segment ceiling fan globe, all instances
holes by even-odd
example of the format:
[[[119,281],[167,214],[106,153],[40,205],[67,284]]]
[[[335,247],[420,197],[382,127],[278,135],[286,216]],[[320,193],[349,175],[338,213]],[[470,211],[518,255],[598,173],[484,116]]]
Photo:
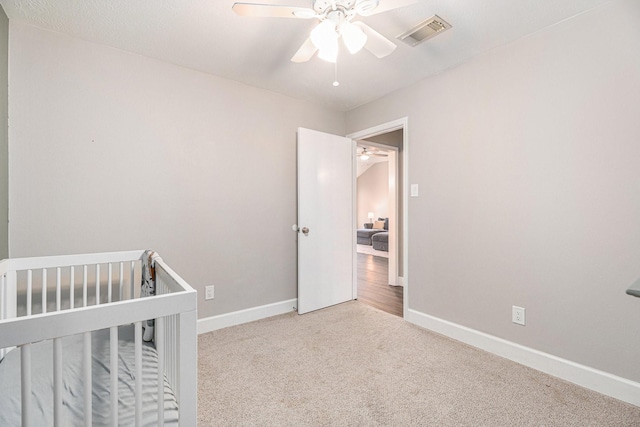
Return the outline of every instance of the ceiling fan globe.
[[[367,37],[364,33],[361,28],[355,25],[348,21],[345,21],[342,25],[340,32],[344,43],[348,50],[351,54],[355,54],[363,48],[367,41]]]
[[[337,39],[338,35],[336,29],[336,23],[328,19],[326,19],[321,22],[311,31],[310,38],[313,44],[320,50],[327,48],[331,48],[334,43],[337,43]]]
[[[318,58],[328,62],[335,63],[337,62],[338,51],[339,51],[337,38],[333,44],[329,44],[322,49],[318,50]]]
[[[312,30],[310,37],[311,41],[318,50],[319,50],[318,55],[319,58],[329,62],[336,62],[338,53],[338,39],[337,24],[332,19],[325,19]]]

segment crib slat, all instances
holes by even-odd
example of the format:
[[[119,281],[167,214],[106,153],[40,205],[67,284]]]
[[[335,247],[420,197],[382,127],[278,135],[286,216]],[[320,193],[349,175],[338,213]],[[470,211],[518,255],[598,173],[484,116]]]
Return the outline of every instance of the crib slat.
[[[43,268],[42,273],[42,313],[46,313],[47,311],[47,270]]]
[[[5,319],[6,314],[8,310],[9,299],[7,293],[6,276],[3,274],[0,280],[0,320]],[[5,356],[2,353],[0,356]]]
[[[69,293],[70,305],[70,309],[73,309],[75,305],[74,303],[75,295],[75,288],[74,290],[75,284],[75,267],[71,265],[70,270],[70,288]]]
[[[100,304],[100,264],[95,264],[96,270],[96,300],[95,304],[98,305]]]
[[[112,301],[112,263],[108,263],[108,303],[111,303]]]
[[[62,395],[63,391],[62,376],[62,338],[55,338],[53,341],[53,362],[54,392],[54,426],[58,427],[62,426]]]
[[[175,372],[176,364],[175,350],[175,346],[171,346],[170,348],[169,346],[169,352],[171,361],[170,372],[171,377],[174,384],[178,384],[176,382]],[[170,335],[173,339],[175,336],[175,316],[171,316],[170,329]]]
[[[124,299],[123,294],[123,288],[124,282],[123,278],[124,272],[124,266],[123,262],[119,262],[119,300],[121,301]]]
[[[61,268],[57,266],[56,271],[56,311],[60,311],[61,309]]]
[[[135,266],[135,262],[131,260],[130,267],[130,299],[134,299],[135,295],[134,290],[134,282]]]
[[[88,291],[87,286],[88,288],[88,269],[87,265],[83,265],[83,307],[87,307],[88,294],[87,296]]]
[[[142,322],[135,322],[135,353],[134,351],[135,357],[135,426],[140,427],[142,424]]]
[[[118,427],[118,326],[110,327],[110,387],[111,415],[112,427]]]
[[[25,427],[31,426],[31,351],[31,344],[24,344],[21,348],[21,399],[22,421],[22,426]]]
[[[156,347],[158,354],[157,388],[158,414],[158,427],[164,427],[164,383],[165,349],[164,330],[165,332],[164,323],[164,317],[160,317],[155,320],[156,343]]]
[[[172,316],[167,316],[165,323],[165,335],[167,338],[165,341],[164,349],[165,365],[165,373],[170,384],[173,386],[173,380],[171,376],[171,370],[173,363],[169,347],[173,341],[171,334],[171,330]]]
[[[30,268],[27,272],[27,296],[26,294],[27,300],[27,306],[26,308],[27,312],[27,316],[31,316],[32,312],[32,271]]]
[[[91,357],[92,353],[91,332],[84,332],[83,359],[83,369],[84,383],[83,387],[84,401],[84,423],[85,427],[92,427],[92,376]]]

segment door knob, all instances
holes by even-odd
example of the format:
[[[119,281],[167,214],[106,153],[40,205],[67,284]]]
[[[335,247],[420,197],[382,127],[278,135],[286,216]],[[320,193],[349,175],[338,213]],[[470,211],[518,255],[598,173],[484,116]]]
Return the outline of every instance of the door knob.
[[[297,232],[301,232],[306,236],[307,236],[309,232],[309,228],[307,227],[303,227],[301,228],[296,225],[298,224],[293,224],[292,227],[293,231]]]

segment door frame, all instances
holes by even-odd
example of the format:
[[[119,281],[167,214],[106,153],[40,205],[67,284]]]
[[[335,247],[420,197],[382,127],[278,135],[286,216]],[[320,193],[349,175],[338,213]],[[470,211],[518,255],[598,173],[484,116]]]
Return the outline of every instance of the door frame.
[[[409,282],[408,265],[409,251],[408,247],[409,233],[408,207],[409,191],[410,186],[409,181],[409,148],[408,125],[408,116],[368,128],[348,134],[347,137],[356,140],[369,138],[386,133],[401,129],[403,130],[403,151],[402,155],[403,163],[403,171],[402,176],[403,188],[402,193],[403,197],[402,204],[403,211],[402,215],[403,225],[402,233],[403,239],[402,249],[403,253],[402,266],[403,275],[401,279],[404,287],[403,292],[403,318],[407,317],[409,305]],[[354,272],[353,286],[354,292],[354,298],[357,294],[357,279],[356,272]],[[357,221],[353,221],[353,230],[352,234],[356,236]],[[353,184],[355,188],[356,176],[356,172],[354,167],[353,176]],[[354,194],[354,205],[355,203],[355,192]],[[398,276],[396,269],[396,277]]]

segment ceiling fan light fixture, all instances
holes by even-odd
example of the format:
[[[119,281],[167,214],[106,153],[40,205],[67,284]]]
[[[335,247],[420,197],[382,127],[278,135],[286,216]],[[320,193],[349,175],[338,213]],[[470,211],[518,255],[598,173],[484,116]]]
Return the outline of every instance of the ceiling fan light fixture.
[[[336,38],[334,43],[326,46],[322,49],[319,49],[318,54],[318,58],[319,58],[328,62],[335,63],[337,62],[338,50],[338,43]]]
[[[324,20],[319,24],[311,31],[310,38],[312,42],[320,51],[330,49],[328,50],[333,50],[333,45],[335,44],[337,50],[337,37],[336,26],[335,22],[328,20]]]
[[[357,26],[348,21],[343,23],[341,30],[341,35],[345,45],[351,54],[355,54],[363,48],[367,41],[367,37],[360,27]]]
[[[365,161],[369,159],[369,155],[365,153],[363,153],[360,157],[361,160]]]

